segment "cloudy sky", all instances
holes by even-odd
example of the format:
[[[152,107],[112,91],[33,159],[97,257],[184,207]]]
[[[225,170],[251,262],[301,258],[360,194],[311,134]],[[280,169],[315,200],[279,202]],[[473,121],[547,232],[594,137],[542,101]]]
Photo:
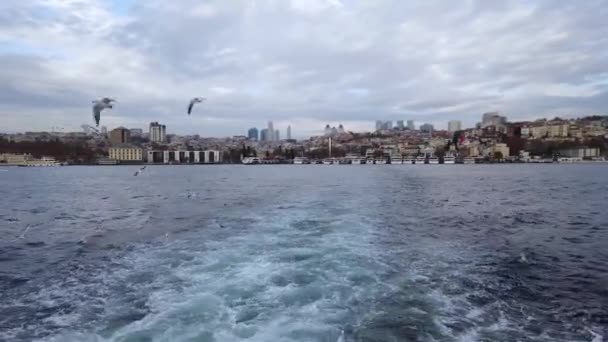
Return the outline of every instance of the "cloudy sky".
[[[476,123],[483,112],[499,110],[514,120],[559,115],[607,114],[608,102],[608,0],[540,0],[536,1],[450,0],[208,0],[0,0],[0,131],[50,130],[52,126],[76,131],[82,123],[93,123],[90,104],[95,97],[112,96],[120,100],[115,108],[102,114],[102,125],[146,128],[150,120],[165,123],[169,132],[182,134],[197,133],[208,136],[242,135],[251,126],[263,127],[269,119],[282,129],[289,123],[298,137],[320,132],[326,123],[343,123],[348,130],[371,130],[374,120],[414,119],[417,123],[430,122],[442,129],[450,119],[461,119],[466,126]],[[196,95],[209,98],[189,117],[185,113],[188,100]]]

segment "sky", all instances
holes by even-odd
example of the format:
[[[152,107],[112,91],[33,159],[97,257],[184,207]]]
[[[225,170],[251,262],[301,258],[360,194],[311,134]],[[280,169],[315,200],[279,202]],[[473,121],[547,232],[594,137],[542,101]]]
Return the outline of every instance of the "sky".
[[[93,124],[91,100],[109,95],[119,101],[113,109],[102,112],[101,125],[112,127],[147,128],[151,120],[166,124],[168,133],[219,136],[244,135],[249,127],[265,128],[270,119],[282,132],[290,124],[295,136],[304,137],[322,132],[325,124],[343,124],[348,131],[373,130],[375,120],[413,120],[418,124],[428,122],[445,129],[448,120],[461,120],[465,127],[474,125],[484,112],[499,111],[513,121],[557,116],[571,117],[608,112],[608,0],[527,0],[426,0],[422,1],[375,0],[1,0],[0,5],[0,132],[61,129],[74,132],[83,124]],[[203,96],[209,100],[196,106],[191,117],[185,112],[190,98]]]

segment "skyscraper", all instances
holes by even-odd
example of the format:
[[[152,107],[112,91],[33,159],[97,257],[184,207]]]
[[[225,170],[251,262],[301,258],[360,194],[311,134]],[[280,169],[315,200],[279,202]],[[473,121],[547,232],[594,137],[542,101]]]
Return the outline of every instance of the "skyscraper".
[[[149,135],[150,141],[158,143],[162,143],[166,142],[166,127],[165,125],[161,125],[157,122],[151,122],[149,128]]]
[[[426,123],[420,126],[420,130],[421,132],[432,133],[434,129],[433,125],[428,123]]]
[[[106,135],[107,133],[107,128],[106,126],[102,126],[101,129],[101,134]]]
[[[274,139],[274,141],[280,141],[280,132],[277,128],[277,130],[275,130]]]
[[[254,127],[248,130],[248,138],[251,140],[257,141],[259,138],[258,133],[258,129]]]
[[[385,120],[385,125],[384,129],[387,130],[391,130],[393,127],[393,122],[390,120],[386,121]]]
[[[415,125],[413,120],[407,120],[407,128],[410,130],[415,130]]]
[[[331,135],[331,128],[329,124],[328,123],[325,127],[324,131],[324,135],[329,136],[327,135]]]
[[[268,128],[267,136],[268,140],[266,141],[274,141],[275,135],[275,131],[273,126],[273,122],[269,120],[267,130]]]
[[[398,120],[396,123],[396,128],[400,129],[401,130],[405,128],[404,123],[404,121],[402,120]]]
[[[268,130],[267,128],[260,130],[260,141],[269,141],[268,138]]]
[[[376,127],[376,131],[378,131],[382,130],[384,122],[380,120],[376,120],[375,127]]]
[[[289,125],[288,124],[286,138],[287,140],[291,140],[292,139],[291,132],[291,126]]]
[[[448,122],[448,130],[449,132],[453,132],[460,131],[461,129],[461,122],[458,120],[453,120]]]
[[[345,133],[345,130],[342,124],[339,124],[338,130],[338,134],[342,134]]]

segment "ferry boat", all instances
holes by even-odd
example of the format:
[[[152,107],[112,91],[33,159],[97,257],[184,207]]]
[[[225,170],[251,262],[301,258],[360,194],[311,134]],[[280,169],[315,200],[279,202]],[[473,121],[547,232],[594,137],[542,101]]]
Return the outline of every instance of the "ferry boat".
[[[308,158],[302,157],[297,157],[293,159],[293,164],[310,164],[310,160]]]
[[[332,165],[336,163],[337,162],[333,159],[329,158],[330,159],[326,159],[321,162],[325,165]]]
[[[455,162],[456,158],[452,156],[446,156],[445,158],[444,156],[444,160],[443,163],[446,164],[455,164]]]
[[[467,157],[463,159],[463,163],[466,164],[475,164],[475,158],[469,157]]]
[[[429,164],[439,164],[439,159],[436,157],[433,157],[429,158]]]
[[[366,164],[366,160],[364,159],[353,159],[351,163],[353,165],[359,165]]]
[[[385,164],[387,163],[386,159],[380,158],[376,159],[375,160],[375,164],[380,165]]]
[[[426,158],[421,156],[419,157],[417,157],[414,159],[415,163],[413,164],[425,164],[426,162]]]
[[[255,157],[247,157],[242,160],[242,163],[248,165],[261,164],[261,160],[259,158]]]
[[[17,165],[20,167],[55,167],[64,165],[62,163],[55,160],[55,158],[51,157],[43,157],[40,159],[31,159],[26,161],[19,164]]]

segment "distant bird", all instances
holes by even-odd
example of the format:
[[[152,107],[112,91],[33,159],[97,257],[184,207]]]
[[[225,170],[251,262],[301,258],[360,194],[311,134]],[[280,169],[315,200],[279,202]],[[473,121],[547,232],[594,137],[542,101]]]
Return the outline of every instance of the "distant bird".
[[[93,115],[96,122],[96,126],[99,127],[101,112],[102,111],[107,108],[113,108],[113,106],[112,102],[116,102],[116,100],[111,98],[105,97],[98,100],[94,100],[92,101],[93,105]]]
[[[190,115],[192,111],[194,104],[199,103],[200,103],[206,100],[206,98],[200,97],[194,97],[190,102],[188,108],[188,115]]]
[[[134,176],[137,176],[146,169],[146,166],[143,166],[143,167],[139,169],[139,170],[134,173]]]
[[[26,233],[27,233],[31,226],[32,225],[27,225],[27,226],[21,234],[12,241],[13,242],[24,238]]]

